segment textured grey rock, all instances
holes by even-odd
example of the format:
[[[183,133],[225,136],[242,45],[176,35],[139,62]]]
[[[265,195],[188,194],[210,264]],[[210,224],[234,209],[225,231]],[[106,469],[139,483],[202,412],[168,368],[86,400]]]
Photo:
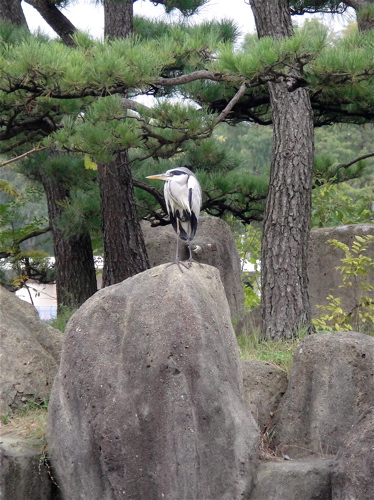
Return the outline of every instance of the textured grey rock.
[[[42,441],[37,439],[25,439],[18,436],[14,433],[10,433],[0,436],[0,497],[4,500],[57,500],[58,496],[58,492],[50,477],[47,468],[42,464],[41,452],[43,445]]]
[[[261,462],[258,469],[258,483],[248,499],[252,500],[331,500],[331,481],[332,459],[317,459],[307,459]]]
[[[341,333],[328,333],[311,335],[303,340],[295,352],[288,387],[274,418],[275,434],[275,443],[281,455],[286,454],[293,458],[316,455],[336,454],[347,434],[366,410],[373,404],[374,398],[373,372],[374,368],[374,337],[354,332],[345,332]]]
[[[61,332],[41,321],[35,308],[0,286],[0,321],[1,353],[0,361],[1,365],[0,376],[0,414],[11,412],[11,405],[19,404],[19,398],[47,398],[51,390],[53,379],[57,371],[63,336]]]
[[[315,306],[319,305],[327,305],[326,297],[331,294],[341,299],[342,308],[348,312],[354,312],[357,305],[357,299],[360,295],[359,283],[364,279],[374,286],[374,271],[370,271],[368,275],[364,278],[359,276],[352,281],[354,285],[341,288],[342,280],[341,271],[335,268],[341,264],[341,260],[345,255],[341,249],[336,249],[326,241],[330,239],[335,239],[349,246],[351,246],[356,236],[374,235],[374,224],[357,224],[355,225],[350,225],[322,228],[316,228],[311,230],[308,259],[309,293],[311,306],[312,318],[319,318],[322,311]],[[372,242],[366,254],[374,259],[374,242]],[[370,325],[371,330],[374,325]]]
[[[116,498],[186,500],[234,500],[248,493],[253,482],[258,451],[259,432],[256,423],[244,404],[240,361],[226,297],[217,269],[204,265],[195,265],[182,273],[177,266],[159,266],[98,292],[81,307],[69,321],[59,372],[54,384],[50,401],[48,438],[49,452],[66,499],[108,500]]]
[[[245,400],[249,409],[259,425],[260,431],[263,431],[269,424],[286,390],[288,381],[286,373],[278,367],[270,363],[261,361],[242,361],[244,392]]]
[[[363,414],[359,420],[352,428],[345,437],[343,443],[339,449],[334,462],[332,481],[333,500],[372,500],[374,497],[374,407],[371,407],[368,411]]]
[[[193,241],[194,255],[194,259],[198,262],[210,265],[219,269],[234,324],[240,324],[244,317],[244,298],[242,282],[242,275],[238,251],[233,236],[229,227],[223,220],[215,217],[200,217],[196,236]],[[151,227],[150,222],[142,221],[142,229],[151,267],[174,261],[176,248],[176,234],[171,226]],[[187,260],[189,255],[187,246],[180,240],[180,260]]]

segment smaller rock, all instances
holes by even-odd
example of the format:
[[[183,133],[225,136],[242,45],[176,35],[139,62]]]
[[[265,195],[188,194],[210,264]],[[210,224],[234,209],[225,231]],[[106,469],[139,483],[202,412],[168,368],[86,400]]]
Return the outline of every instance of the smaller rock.
[[[347,435],[335,458],[333,469],[332,482],[332,500],[348,500],[352,499],[363,500],[372,500],[374,497],[374,407],[364,413],[356,424]]]
[[[30,398],[42,400],[49,397],[54,377],[57,371],[63,339],[62,333],[41,321],[35,308],[30,304],[22,300],[4,288],[0,286],[0,335],[1,339],[0,402],[0,414],[10,413],[12,408]]]
[[[295,352],[288,385],[272,424],[275,429],[274,443],[280,455],[287,454],[293,458],[301,458],[313,455],[322,456],[336,454],[346,438],[347,434],[356,423],[361,415],[373,404],[374,398],[373,370],[374,362],[374,337],[355,332],[323,333],[311,335],[305,338]]]
[[[257,482],[256,486],[250,495],[249,500],[327,500],[331,499],[331,474],[333,459],[316,459],[311,459],[288,460],[276,461],[267,461],[261,462],[258,469]]]
[[[20,437],[15,433],[9,433],[0,436],[0,497],[6,500],[58,500],[58,495],[57,486],[53,484],[47,469],[43,462],[42,450],[43,446],[43,442],[39,439],[24,439]]]
[[[282,369],[270,363],[261,361],[249,361],[242,361],[244,392],[245,401],[250,411],[259,425],[260,431],[264,431],[269,424],[273,414],[276,410],[287,388],[287,375]]]

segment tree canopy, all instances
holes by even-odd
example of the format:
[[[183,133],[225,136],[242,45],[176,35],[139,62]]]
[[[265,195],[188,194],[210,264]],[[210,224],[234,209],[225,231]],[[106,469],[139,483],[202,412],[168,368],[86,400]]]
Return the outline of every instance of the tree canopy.
[[[247,222],[261,219],[267,191],[266,175],[250,177],[242,163],[213,140],[213,131],[221,122],[271,125],[274,121],[274,101],[271,90],[282,84],[285,97],[307,92],[311,107],[314,126],[319,127],[336,123],[364,124],[373,120],[374,102],[373,30],[352,31],[344,36],[331,38],[323,26],[311,22],[291,34],[291,23],[279,28],[282,36],[265,29],[257,12],[256,20],[260,38],[248,36],[242,48],[237,49],[234,44],[238,32],[231,22],[209,22],[192,26],[184,22],[170,23],[134,18],[128,33],[116,39],[117,26],[114,20],[107,39],[98,41],[74,29],[68,35],[69,41],[51,40],[41,34],[31,35],[24,26],[16,27],[0,22],[0,152],[10,158],[31,156],[45,149],[66,154],[79,154],[82,173],[89,164],[99,166],[99,177],[117,162],[130,164],[142,209],[151,210],[155,218],[161,216],[151,208],[150,195],[163,205],[161,194],[151,185],[144,184],[143,176],[181,157],[190,166],[200,169],[199,177],[206,188],[203,208],[206,212],[221,216],[228,211]],[[85,187],[74,186],[62,169],[59,183],[66,184],[61,201],[67,209],[84,197]],[[355,174],[348,165],[337,167],[320,161],[319,179],[338,178],[345,171],[347,179]],[[305,2],[292,4],[290,14],[297,14],[310,9],[339,9],[341,4],[329,3],[310,5]],[[188,14],[203,3],[191,0],[184,2],[159,2],[171,10],[177,6]],[[45,4],[44,0],[35,2],[40,9]],[[106,8],[114,8],[108,0]]]

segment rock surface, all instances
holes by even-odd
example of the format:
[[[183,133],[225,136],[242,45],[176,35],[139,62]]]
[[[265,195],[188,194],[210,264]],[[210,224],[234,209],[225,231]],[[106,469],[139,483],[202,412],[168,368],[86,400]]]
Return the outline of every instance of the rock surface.
[[[43,399],[49,396],[52,385],[53,379],[57,371],[63,336],[61,332],[51,327],[39,319],[38,313],[34,307],[0,286],[0,325],[1,347],[0,362],[1,366],[0,375],[0,414],[5,414],[11,412],[12,407],[19,405],[22,398]]]
[[[331,473],[333,460],[331,459],[308,459],[260,462],[258,470],[258,483],[248,499],[253,500],[331,500]]]
[[[335,239],[342,242],[350,247],[357,236],[374,235],[374,224],[356,224],[342,226],[312,229],[310,236],[308,264],[309,288],[309,294],[311,306],[312,318],[319,318],[322,311],[315,306],[319,305],[327,305],[326,297],[331,294],[341,299],[342,308],[346,311],[354,311],[357,304],[357,298],[359,295],[359,283],[363,278],[359,277],[353,281],[353,286],[340,288],[342,281],[341,271],[335,268],[341,264],[341,260],[345,255],[341,249],[336,249],[326,241],[330,239]],[[372,271],[364,279],[374,286],[374,271]],[[367,255],[374,259],[374,240],[370,245]]]
[[[281,455],[288,454],[291,458],[304,457],[311,455],[325,455],[336,454],[347,434],[367,409],[373,404],[374,398],[374,337],[354,332],[345,332],[341,333],[328,333],[311,335],[303,340],[295,353],[288,386],[274,419],[275,435],[275,443]]]
[[[249,409],[259,425],[260,431],[263,431],[269,424],[273,415],[277,408],[287,388],[288,381],[286,373],[278,367],[270,363],[261,361],[242,361],[244,392],[244,397]]]
[[[244,317],[244,298],[242,282],[242,275],[238,251],[230,228],[223,220],[215,217],[200,217],[197,233],[193,243],[193,248],[197,247],[193,258],[198,262],[210,265],[219,269],[234,324],[240,324]],[[166,226],[152,227],[149,222],[142,221],[142,229],[151,267],[174,261],[176,249],[176,234],[170,225]],[[180,240],[180,260],[187,260],[189,256],[188,247]]]
[[[27,439],[21,438],[14,433],[0,435],[0,498],[7,500],[56,500],[59,498],[57,489],[51,480],[47,470],[42,463],[41,452],[43,444],[40,439]]]
[[[374,496],[374,407],[371,407],[368,411],[364,413],[352,429],[345,437],[344,441],[338,452],[334,462],[332,481],[332,500],[349,500],[353,499],[362,500],[372,500]]]
[[[77,311],[68,324],[60,368],[52,391],[49,414],[48,446],[53,466],[66,499],[108,500],[122,498],[136,499],[197,500],[233,500],[247,494],[253,485],[258,448],[259,434],[257,425],[244,404],[241,371],[235,335],[231,325],[230,312],[217,268],[194,265],[182,273],[177,266],[159,266],[98,292]]]

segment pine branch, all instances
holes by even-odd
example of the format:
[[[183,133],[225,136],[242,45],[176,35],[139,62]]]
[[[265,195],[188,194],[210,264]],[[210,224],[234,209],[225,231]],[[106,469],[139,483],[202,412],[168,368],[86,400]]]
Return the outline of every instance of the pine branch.
[[[215,124],[216,125],[221,122],[225,120],[225,119],[232,110],[236,103],[244,96],[246,89],[246,84],[244,81],[235,95],[216,119]]]
[[[13,243],[13,247],[12,250],[2,251],[0,253],[0,258],[7,258],[13,255],[14,255],[14,248],[18,248],[21,243],[29,239],[46,233],[50,231],[52,227],[48,226],[42,229],[32,231],[23,237]]]
[[[374,157],[374,152],[370,153],[369,153],[356,158],[348,163],[342,164],[337,165],[337,166],[333,172],[332,176],[335,176],[341,168],[342,169],[346,169],[358,162],[365,159],[372,157]]]
[[[165,213],[167,212],[166,205],[164,199],[162,195],[158,189],[151,185],[133,178],[133,185],[151,194],[157,201],[160,205],[162,209]]]
[[[43,148],[34,148],[31,150],[23,154],[1,163],[0,162],[0,167],[2,167],[7,165],[13,162],[17,161],[26,157],[36,152],[42,151],[48,148],[44,147],[41,147]]]

